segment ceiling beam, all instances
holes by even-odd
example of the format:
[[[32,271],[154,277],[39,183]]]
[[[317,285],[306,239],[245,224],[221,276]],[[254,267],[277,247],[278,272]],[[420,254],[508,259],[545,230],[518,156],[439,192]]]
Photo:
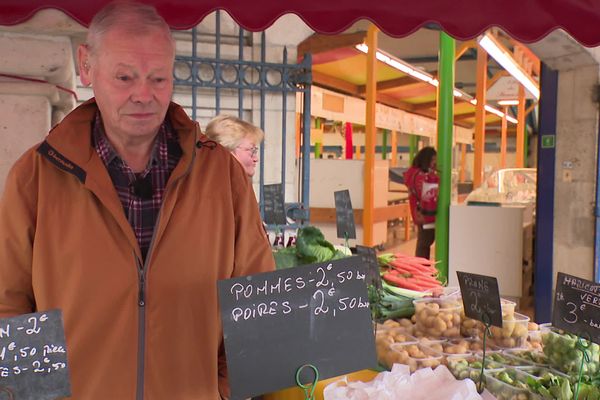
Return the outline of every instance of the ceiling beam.
[[[306,53],[317,54],[342,48],[351,47],[364,43],[366,39],[366,31],[360,31],[354,33],[335,35],[325,35],[316,33],[310,36],[299,44],[297,47],[298,61],[301,61]]]
[[[456,50],[455,55],[455,61],[458,61],[466,52],[467,51],[472,48],[476,48],[477,44],[476,44],[475,40],[470,40],[462,43],[462,45]]]
[[[436,91],[437,89],[436,87],[428,83],[424,82],[421,82],[414,84],[403,87],[398,88],[394,91],[395,97],[404,98],[408,98],[424,96]]]
[[[413,77],[407,75],[402,77],[384,81],[377,82],[377,91],[383,91],[393,89],[415,83],[420,82],[420,81]],[[360,94],[365,92],[366,85],[357,85]]]
[[[486,84],[487,89],[489,89],[501,78],[505,76],[510,76],[510,75],[507,71],[502,69],[495,73],[492,77],[487,80],[487,86]]]
[[[316,84],[345,93],[355,96],[359,96],[364,95],[364,91],[362,94],[359,91],[359,86],[353,84],[342,79],[321,73],[313,70],[312,75],[313,83]]]

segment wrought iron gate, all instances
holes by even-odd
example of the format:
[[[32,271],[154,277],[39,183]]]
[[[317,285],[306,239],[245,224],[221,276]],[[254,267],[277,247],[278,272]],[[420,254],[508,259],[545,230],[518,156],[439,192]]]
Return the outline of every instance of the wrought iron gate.
[[[288,105],[288,95],[302,93],[301,150],[301,155],[299,161],[298,202],[286,203],[287,216],[292,222],[276,228],[284,230],[294,229],[308,221],[310,162],[310,123],[311,55],[306,55],[300,64],[289,64],[287,58],[287,48],[283,49],[282,63],[266,63],[266,49],[265,32],[261,33],[260,61],[244,61],[244,49],[247,39],[244,30],[240,28],[237,43],[239,51],[237,59],[224,59],[221,55],[221,44],[222,40],[220,11],[217,11],[215,25],[215,58],[198,57],[198,28],[192,29],[192,56],[176,56],[174,81],[175,85],[191,89],[191,109],[192,119],[197,120],[197,99],[199,90],[208,89],[214,90],[214,104],[215,116],[221,112],[221,97],[223,91],[237,91],[238,116],[243,119],[245,92],[258,93],[260,97],[260,127],[265,132],[265,113],[266,97],[268,93],[280,94],[282,114],[281,161],[281,179],[282,195],[285,200],[287,129],[286,113]],[[265,145],[261,143],[260,148],[259,199],[261,215],[264,215],[265,155]],[[269,159],[269,163],[276,161]]]

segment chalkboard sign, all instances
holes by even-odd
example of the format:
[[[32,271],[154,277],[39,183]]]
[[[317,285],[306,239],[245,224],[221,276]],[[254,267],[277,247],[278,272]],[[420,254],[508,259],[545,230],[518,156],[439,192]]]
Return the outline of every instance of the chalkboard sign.
[[[552,323],[556,327],[577,335],[588,336],[594,342],[600,344],[600,284],[570,275],[559,272],[557,277],[556,290]]]
[[[381,279],[379,265],[377,258],[375,249],[372,247],[357,245],[356,248],[356,254],[362,256],[363,262],[367,268],[367,284],[371,284],[378,288],[381,287]]]
[[[466,316],[501,328],[503,326],[501,305],[497,278],[457,271],[458,278],[461,291],[464,308]]]
[[[343,190],[341,191],[335,191],[334,194],[336,213],[337,237],[340,238],[356,239],[356,233],[354,217],[349,191],[347,190]]]
[[[334,261],[308,265],[250,276],[218,281],[218,289],[232,399],[241,399],[275,391],[296,385],[295,376],[297,369],[305,364],[312,364],[318,369],[320,380],[367,368],[373,368],[377,365],[374,339],[365,278],[365,269],[360,257],[352,257]],[[300,373],[301,383],[311,382],[313,377],[307,369],[305,377]]]
[[[285,207],[283,195],[283,189],[282,184],[272,184],[268,185],[263,185],[264,222],[270,225],[285,225],[287,221],[285,213]]]
[[[65,340],[61,310],[51,310],[43,312],[22,315],[12,318],[0,319],[0,399],[12,397],[3,397],[3,393],[10,393],[15,400],[50,400],[71,395]]]

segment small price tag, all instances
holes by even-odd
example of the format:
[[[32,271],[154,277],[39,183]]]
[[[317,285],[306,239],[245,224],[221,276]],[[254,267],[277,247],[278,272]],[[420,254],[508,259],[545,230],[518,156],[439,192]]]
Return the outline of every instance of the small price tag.
[[[286,225],[285,205],[283,195],[283,189],[282,184],[271,184],[269,185],[264,185],[263,189],[264,217],[264,221],[269,225]]]
[[[503,323],[502,318],[501,304],[497,279],[493,277],[457,271],[459,283],[461,290],[465,314],[467,317],[478,320],[486,324],[496,326],[501,328]]]
[[[367,275],[366,280],[367,284],[371,284],[378,288],[381,287],[381,279],[379,271],[379,264],[377,260],[376,252],[374,248],[365,246],[357,245],[356,248],[356,254],[362,256],[363,263],[367,266]]]
[[[577,335],[586,335],[594,342],[600,344],[600,284],[570,275],[559,272],[557,277],[556,290],[552,323],[555,327]]]
[[[334,194],[336,213],[337,237],[347,239],[356,239],[356,233],[354,217],[350,196],[348,189],[347,190],[335,191]]]

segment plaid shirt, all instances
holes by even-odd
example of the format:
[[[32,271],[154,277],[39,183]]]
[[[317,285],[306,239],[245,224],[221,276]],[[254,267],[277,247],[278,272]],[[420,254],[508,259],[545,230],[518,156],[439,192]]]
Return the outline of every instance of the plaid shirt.
[[[121,201],[126,216],[133,229],[141,250],[143,258],[145,259],[152,239],[154,230],[163,199],[167,181],[182,155],[182,151],[176,133],[167,120],[164,121],[160,128],[153,147],[150,160],[143,172],[137,174],[126,164],[116,152],[106,136],[99,111],[95,118],[92,130],[95,149],[106,167]],[[134,193],[133,182],[139,178],[146,178],[149,173],[152,184],[152,199],[141,198]]]

